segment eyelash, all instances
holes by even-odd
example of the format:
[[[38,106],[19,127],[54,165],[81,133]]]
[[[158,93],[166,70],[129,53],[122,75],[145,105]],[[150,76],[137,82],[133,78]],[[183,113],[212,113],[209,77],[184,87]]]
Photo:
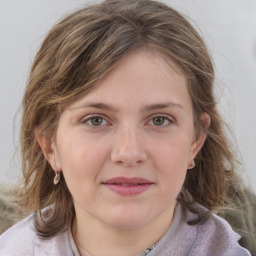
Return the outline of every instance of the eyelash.
[[[84,124],[88,125],[89,127],[98,128],[102,127],[103,126],[109,125],[109,122],[105,120],[107,119],[100,115],[93,115],[91,116],[90,116],[81,122]],[[89,124],[90,121],[91,123],[93,119],[97,119],[96,118],[102,119],[102,120],[104,123],[104,125],[100,125],[96,126],[98,125]]]
[[[103,126],[110,126],[111,124],[107,121],[105,117],[101,115],[94,115],[90,116],[81,122],[84,124],[85,124],[90,127],[95,128],[99,128]],[[151,117],[150,116],[150,121],[147,122],[146,125],[151,125],[158,128],[165,127],[167,127],[173,123],[174,123],[174,121],[168,117],[163,115],[155,115]],[[153,122],[154,118],[162,118],[164,121],[164,125],[159,125],[151,124],[149,123]],[[92,122],[93,119],[97,119],[96,118],[102,119],[103,125],[102,124],[98,125],[93,125]],[[168,122],[167,124],[165,123]]]
[[[154,115],[154,117],[153,115],[148,123],[149,124],[151,122],[153,122],[154,118],[160,118],[164,120],[164,125],[157,125],[151,124],[155,127],[160,127],[158,128],[163,127],[167,127],[173,123],[174,123],[174,121],[168,117],[163,115]],[[168,122],[167,124],[165,123]]]

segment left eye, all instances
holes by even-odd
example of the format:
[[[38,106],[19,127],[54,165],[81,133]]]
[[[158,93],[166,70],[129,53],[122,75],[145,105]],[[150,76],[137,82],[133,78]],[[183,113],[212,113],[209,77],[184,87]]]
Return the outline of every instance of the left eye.
[[[159,127],[162,126],[166,126],[170,124],[171,122],[172,121],[168,118],[164,116],[157,116],[153,117],[151,121],[149,123],[150,125],[159,126]]]
[[[91,117],[86,120],[85,119],[85,123],[91,126],[97,127],[106,125],[107,123],[107,121],[103,118],[99,116],[95,116]]]

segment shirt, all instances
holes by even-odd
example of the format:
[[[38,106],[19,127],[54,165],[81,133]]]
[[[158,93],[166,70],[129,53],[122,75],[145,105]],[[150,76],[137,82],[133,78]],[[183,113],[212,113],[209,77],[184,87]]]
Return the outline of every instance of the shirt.
[[[174,216],[171,224],[167,231],[147,255],[148,256],[250,256],[251,254],[244,248],[239,245],[238,241],[241,237],[234,232],[228,223],[223,219],[211,213],[209,218],[204,224],[191,226],[186,222],[197,217],[197,215],[190,212],[178,204],[176,207]],[[47,256],[51,255],[56,256],[75,256],[79,255],[71,233],[68,227],[64,231],[53,237],[45,240],[40,240],[35,231],[33,215],[31,215],[26,218],[12,227],[0,236],[0,256]],[[202,206],[198,205],[201,210],[204,209]]]

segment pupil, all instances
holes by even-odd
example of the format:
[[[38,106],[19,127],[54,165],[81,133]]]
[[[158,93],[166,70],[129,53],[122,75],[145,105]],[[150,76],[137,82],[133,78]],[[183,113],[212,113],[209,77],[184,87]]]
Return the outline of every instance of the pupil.
[[[94,126],[98,126],[102,124],[102,118],[100,117],[96,117],[92,118],[92,121],[91,121]]]
[[[153,123],[158,126],[163,125],[165,120],[163,117],[156,117],[153,119]]]

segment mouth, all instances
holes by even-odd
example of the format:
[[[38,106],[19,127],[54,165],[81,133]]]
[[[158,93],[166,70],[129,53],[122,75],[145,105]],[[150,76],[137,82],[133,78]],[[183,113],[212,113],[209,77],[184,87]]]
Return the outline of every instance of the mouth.
[[[128,196],[137,195],[144,192],[145,191],[151,187],[154,183],[151,181],[141,178],[136,177],[134,178],[117,177],[108,180],[104,182],[102,182],[102,184],[112,191],[116,193],[124,196]]]

